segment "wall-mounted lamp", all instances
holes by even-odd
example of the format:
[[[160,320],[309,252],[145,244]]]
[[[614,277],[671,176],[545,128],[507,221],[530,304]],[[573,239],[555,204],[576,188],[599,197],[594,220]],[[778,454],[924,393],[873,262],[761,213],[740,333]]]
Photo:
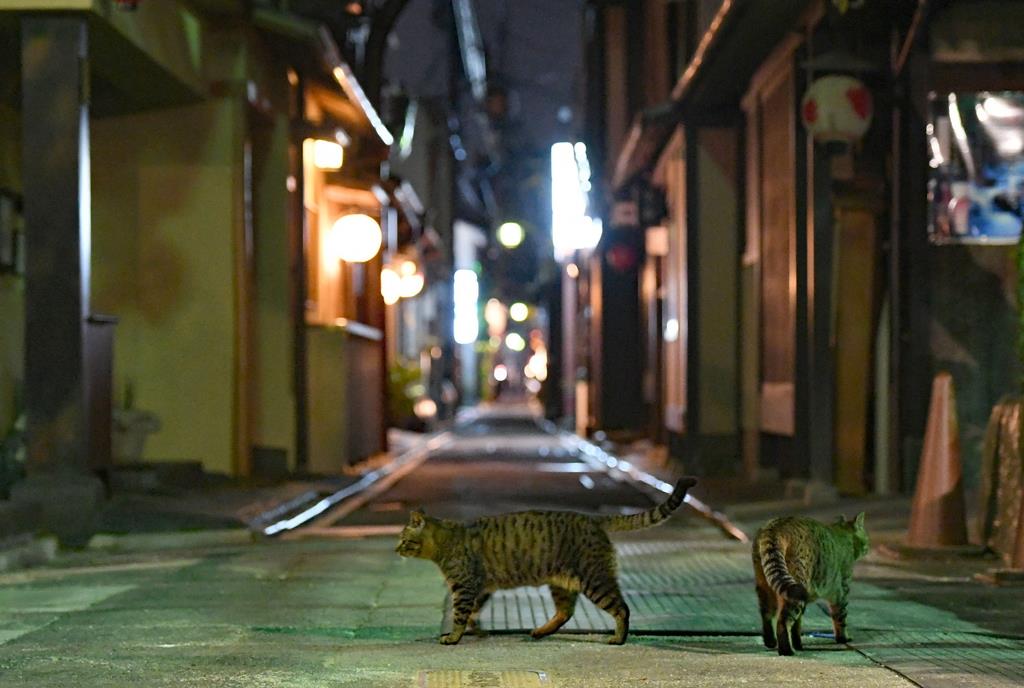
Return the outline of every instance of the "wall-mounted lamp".
[[[303,143],[303,152],[305,157],[312,160],[313,164],[319,169],[326,170],[338,170],[343,166],[344,154],[344,148],[339,142],[322,139],[305,139]]]

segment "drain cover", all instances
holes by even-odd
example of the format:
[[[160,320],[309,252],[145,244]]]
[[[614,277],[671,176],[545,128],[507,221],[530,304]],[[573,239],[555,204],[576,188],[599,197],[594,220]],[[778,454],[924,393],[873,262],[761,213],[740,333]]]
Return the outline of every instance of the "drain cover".
[[[419,688],[533,688],[539,686],[549,687],[553,686],[545,672],[537,671],[487,671],[479,670],[467,671],[441,670],[439,671],[422,671],[419,675]]]

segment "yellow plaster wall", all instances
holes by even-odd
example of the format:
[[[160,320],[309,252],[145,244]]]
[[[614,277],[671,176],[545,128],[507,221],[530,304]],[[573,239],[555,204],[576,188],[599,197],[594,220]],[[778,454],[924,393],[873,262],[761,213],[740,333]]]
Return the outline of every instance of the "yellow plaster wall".
[[[257,283],[256,292],[256,313],[258,397],[253,442],[259,445],[286,449],[290,466],[295,467],[296,398],[293,383],[293,337],[290,294],[289,194],[287,186],[290,129],[287,115],[289,91],[285,67],[274,58],[257,33],[249,33],[246,37],[245,75],[256,87],[261,97],[268,99],[275,111],[273,116],[253,115],[251,129],[254,163],[254,215]]]
[[[737,272],[738,240],[736,148],[738,139],[732,128],[705,128],[698,135],[699,233],[698,246],[701,275],[699,333],[700,377],[700,433],[730,435],[736,432],[739,403],[737,388],[738,375],[737,364],[738,327],[737,320]]]
[[[199,459],[209,471],[234,472],[235,302],[233,237],[240,218],[239,188],[241,171],[240,142],[241,103],[227,97],[198,105],[93,121],[93,310],[120,316],[115,345],[115,391],[120,400],[127,382],[134,384],[136,405],[159,414],[164,428],[148,440],[145,459]]]
[[[288,144],[288,124],[286,118],[278,118],[261,138],[262,162],[254,171],[256,194],[255,218],[257,269],[257,328],[258,336],[259,406],[254,441],[260,445],[284,448],[288,451],[290,465],[294,466],[295,426],[295,398],[292,380],[293,335],[290,308],[290,291],[288,221],[288,196],[286,188]]]

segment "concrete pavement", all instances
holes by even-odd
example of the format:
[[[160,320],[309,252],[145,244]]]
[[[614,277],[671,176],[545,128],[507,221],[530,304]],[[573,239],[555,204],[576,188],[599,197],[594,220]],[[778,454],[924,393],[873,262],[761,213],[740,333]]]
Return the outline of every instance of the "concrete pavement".
[[[445,591],[439,573],[427,562],[402,560],[392,553],[393,537],[377,537],[358,540],[267,542],[245,546],[118,556],[83,554],[63,558],[60,566],[0,576],[0,683],[6,686],[330,686],[503,685],[491,682],[451,682],[419,682],[421,672],[544,672],[554,687],[653,686],[783,685],[906,686],[906,681],[855,652],[813,639],[805,656],[786,660],[760,647],[755,636],[725,637],[633,636],[625,647],[606,647],[604,634],[562,634],[537,642],[522,634],[469,637],[453,648],[437,644]],[[751,594],[750,616],[757,617]]]
[[[643,508],[651,502],[644,494],[597,471],[519,421],[466,425],[455,443],[355,512],[275,540],[167,539],[154,549],[145,537],[122,541],[121,549],[94,549],[65,554],[50,566],[0,575],[0,685],[5,686],[429,686],[557,686],[561,687],[786,685],[873,686],[1010,686],[1024,673],[1024,605],[1017,590],[989,588],[971,579],[979,561],[897,562],[872,554],[858,567],[850,611],[851,646],[838,646],[823,636],[829,625],[821,610],[808,611],[804,654],[786,659],[762,648],[747,545],[726,539],[711,523],[681,512],[662,528],[617,536],[623,588],[633,609],[633,633],[625,647],[605,646],[607,617],[582,602],[566,632],[535,642],[523,632],[548,611],[542,593],[524,589],[495,596],[481,619],[491,635],[466,638],[454,648],[438,645],[446,591],[438,570],[429,562],[400,559],[393,551],[397,531],[411,507],[422,506],[439,515],[461,518],[526,507],[613,511]],[[898,538],[905,526],[906,500],[869,500],[808,510],[823,519],[865,508],[875,543]],[[783,506],[752,503],[728,509],[748,532]]]

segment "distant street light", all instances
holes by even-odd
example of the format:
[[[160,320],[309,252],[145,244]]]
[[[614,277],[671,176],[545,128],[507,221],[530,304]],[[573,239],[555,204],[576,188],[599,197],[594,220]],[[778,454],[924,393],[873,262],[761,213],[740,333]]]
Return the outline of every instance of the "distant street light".
[[[493,337],[503,334],[506,328],[508,315],[507,310],[503,304],[496,298],[491,298],[486,303],[484,310],[484,319],[487,324],[488,334]]]
[[[512,320],[516,322],[522,322],[526,320],[529,314],[529,310],[525,303],[517,302],[511,305],[509,309],[509,314]]]
[[[552,241],[556,260],[566,260],[577,250],[590,250],[596,247],[601,237],[602,227],[600,219],[588,215],[589,193],[592,188],[590,167],[586,147],[583,143],[558,142],[551,146],[552,213]]]
[[[517,333],[513,332],[507,335],[505,339],[505,344],[511,351],[520,352],[525,349],[526,343],[523,337]]]
[[[454,274],[453,282],[454,302],[454,316],[453,331],[456,344],[473,344],[479,335],[479,324],[477,312],[479,293],[479,285],[476,273],[468,269],[458,269]]]
[[[525,235],[523,227],[518,222],[506,222],[499,226],[497,233],[498,240],[505,248],[512,249],[518,247],[524,239]]]

